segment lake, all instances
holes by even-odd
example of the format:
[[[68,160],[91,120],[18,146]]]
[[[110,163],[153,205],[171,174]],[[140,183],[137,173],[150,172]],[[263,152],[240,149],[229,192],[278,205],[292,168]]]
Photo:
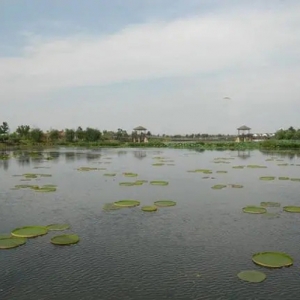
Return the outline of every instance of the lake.
[[[0,300],[63,300],[67,299],[80,300],[106,299],[110,300],[217,299],[235,300],[254,299],[298,299],[300,290],[300,214],[283,212],[282,207],[286,205],[300,205],[300,182],[288,180],[278,180],[278,176],[300,177],[300,155],[265,153],[258,151],[212,151],[198,152],[193,150],[155,149],[104,149],[90,150],[62,148],[44,150],[40,156],[21,152],[8,160],[0,161],[0,234],[10,233],[14,228],[30,225],[46,225],[54,223],[68,223],[72,228],[66,232],[79,234],[80,243],[70,246],[56,246],[50,243],[51,237],[64,232],[50,232],[44,236],[28,240],[26,244],[14,249],[0,251]],[[284,251],[294,258],[294,265],[288,268],[276,269],[261,268],[252,262],[252,254],[265,251]],[[263,201],[281,202],[281,207],[267,209],[279,215],[243,214],[242,208],[248,205],[259,205]],[[268,276],[263,283],[254,284],[241,281],[236,274],[243,270],[261,270]],[[141,201],[141,206],[112,211],[104,211],[102,205],[124,199],[133,199]],[[161,198],[178,202],[175,207],[161,208],[156,212],[150,213],[141,211],[142,205],[150,205]],[[57,192],[39,193],[30,189],[12,189],[19,184],[32,184],[36,185],[51,184],[57,185]],[[149,182],[139,186],[119,186],[119,182],[138,180],[166,180],[170,184],[166,186],[153,186]],[[25,173],[40,173],[53,175],[22,182],[19,176]],[[252,164],[268,166],[265,168],[252,168],[236,169],[232,166]],[[187,172],[196,169],[211,169],[213,174]],[[103,168],[107,170],[77,171],[80,167]],[[133,172],[139,175],[135,178],[125,178],[123,172]],[[258,180],[262,176],[275,176],[276,180],[268,181]],[[225,189],[217,190],[210,188],[217,184],[227,185]],[[162,158],[166,163],[162,166],[152,166]],[[231,188],[229,184],[241,184],[244,188]],[[116,173],[116,176],[108,177],[104,173]],[[216,173],[220,169],[229,173]]]

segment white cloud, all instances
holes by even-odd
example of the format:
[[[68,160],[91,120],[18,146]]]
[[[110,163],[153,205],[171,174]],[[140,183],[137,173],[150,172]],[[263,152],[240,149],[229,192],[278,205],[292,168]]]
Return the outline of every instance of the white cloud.
[[[221,99],[225,96],[229,96],[236,101],[231,113],[238,123],[256,104],[267,103],[276,110],[276,105],[290,99],[294,104],[300,100],[300,88],[297,80],[300,76],[300,63],[298,58],[300,51],[300,6],[287,6],[284,10],[262,11],[241,10],[225,11],[167,22],[156,22],[130,26],[113,35],[92,36],[78,35],[62,38],[44,39],[38,36],[28,36],[28,43],[24,48],[24,55],[20,57],[0,58],[0,103],[27,103],[28,99],[37,99],[46,95],[50,97],[52,92],[67,88],[90,86],[100,86],[127,81],[156,79],[167,77],[183,77],[179,86],[174,86],[173,92],[156,95],[156,99],[148,99],[154,91],[144,96],[145,102],[134,100],[137,92],[130,93],[124,98],[124,102],[132,97],[135,104],[131,106],[132,112],[126,112],[133,117],[137,114],[135,110],[146,108],[153,112],[160,105],[162,115],[166,115],[166,111],[172,107],[174,112],[168,119],[169,127],[174,127],[180,114],[190,115],[191,124],[182,129],[177,125],[176,131],[192,130],[192,115],[196,119],[195,108],[206,107],[205,123],[199,125],[204,126],[209,119],[207,115],[216,109],[214,102],[216,98]],[[126,103],[119,110],[120,125],[129,124],[122,116]],[[163,128],[155,125],[149,116],[148,120],[157,131]],[[58,126],[67,126],[68,114],[64,115],[65,125],[60,122]],[[115,98],[107,106],[112,109]],[[124,96],[119,94],[115,96],[119,99]],[[41,119],[41,123],[45,124],[45,119]],[[85,121],[92,121],[88,116]],[[47,126],[51,126],[50,118]],[[139,122],[136,117],[133,122]],[[217,121],[216,126],[221,126]]]

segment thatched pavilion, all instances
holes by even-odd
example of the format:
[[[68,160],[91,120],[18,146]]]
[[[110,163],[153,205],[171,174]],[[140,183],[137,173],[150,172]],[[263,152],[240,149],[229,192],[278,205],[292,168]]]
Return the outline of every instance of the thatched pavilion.
[[[244,125],[237,128],[238,132],[238,136],[236,141],[239,142],[251,141],[253,137],[253,136],[250,131],[251,131],[251,128],[247,127],[249,126]]]
[[[147,129],[146,128],[142,126],[139,126],[133,129],[132,139],[133,137],[133,142],[146,142],[144,143],[148,142],[148,140],[146,134]]]

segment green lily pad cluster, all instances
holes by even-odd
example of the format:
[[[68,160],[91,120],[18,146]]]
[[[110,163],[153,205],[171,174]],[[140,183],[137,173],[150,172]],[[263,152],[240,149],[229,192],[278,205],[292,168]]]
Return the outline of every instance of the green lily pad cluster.
[[[41,187],[37,185],[17,185],[13,188],[14,190],[25,189],[29,189],[33,190],[37,192],[55,192],[57,188],[56,189],[56,185],[48,184],[42,186]]]
[[[247,168],[267,168],[267,166],[261,165],[247,165]]]
[[[137,180],[133,182],[120,182],[119,185],[122,186],[139,186],[144,185],[142,184],[149,182],[146,180]]]
[[[50,231],[61,231],[69,229],[71,227],[67,224],[52,224],[45,226],[28,226],[16,228],[12,231],[10,235],[0,235],[0,249],[10,249],[18,247],[26,244],[28,238],[34,238],[45,235]],[[79,236],[72,234],[70,235],[60,235],[56,236],[51,239],[51,243],[55,244],[66,245],[77,243],[79,240]]]
[[[90,167],[81,167],[77,169],[78,171],[87,172],[87,171],[91,171],[102,170],[100,168]]]
[[[135,173],[126,172],[122,174],[126,177],[137,177],[138,175],[139,174]]]
[[[186,172],[193,173],[199,173],[208,174],[212,174],[213,172],[211,170],[207,169],[196,169],[194,170],[190,170]]]

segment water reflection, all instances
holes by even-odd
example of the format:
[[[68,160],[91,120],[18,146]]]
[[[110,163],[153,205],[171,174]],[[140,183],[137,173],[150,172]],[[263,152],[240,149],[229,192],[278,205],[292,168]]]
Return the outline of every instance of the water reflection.
[[[250,150],[238,150],[238,154],[237,155],[238,157],[243,159],[247,159],[251,157],[251,153]]]
[[[133,152],[134,156],[135,157],[139,159],[143,159],[143,158],[147,157],[147,155],[146,151],[135,151]]]

